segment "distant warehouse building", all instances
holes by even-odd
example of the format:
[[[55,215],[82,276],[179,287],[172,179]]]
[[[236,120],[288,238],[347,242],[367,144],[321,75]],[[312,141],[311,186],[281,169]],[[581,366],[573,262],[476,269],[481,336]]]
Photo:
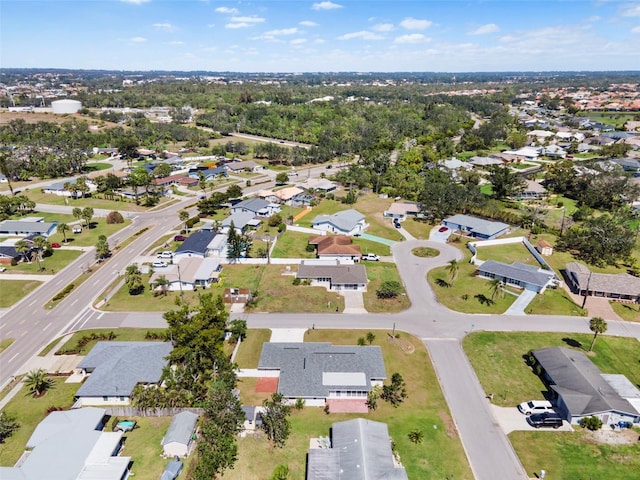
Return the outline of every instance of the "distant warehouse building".
[[[53,114],[71,114],[76,113],[82,108],[82,104],[80,101],[68,99],[61,100],[56,100],[51,103]]]

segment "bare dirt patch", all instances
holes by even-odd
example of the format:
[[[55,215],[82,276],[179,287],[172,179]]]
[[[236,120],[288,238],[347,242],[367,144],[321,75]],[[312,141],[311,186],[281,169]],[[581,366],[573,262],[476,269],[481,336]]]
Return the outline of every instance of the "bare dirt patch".
[[[387,340],[391,343],[399,347],[403,352],[407,354],[411,354],[415,352],[415,347],[407,340],[400,337],[399,338],[395,338],[390,334],[387,335]]]
[[[270,377],[265,377],[263,378],[259,378],[256,383],[255,392],[258,393],[276,393],[278,385],[278,378]]]
[[[442,421],[445,426],[446,433],[449,438],[457,438],[457,431],[454,423],[452,419],[448,413],[444,411],[439,411],[438,414],[439,417]]]
[[[613,430],[609,427],[604,427],[599,430],[587,433],[585,437],[588,441],[595,443],[604,443],[612,445],[627,445],[636,443],[640,440],[640,436],[637,431],[630,429]]]

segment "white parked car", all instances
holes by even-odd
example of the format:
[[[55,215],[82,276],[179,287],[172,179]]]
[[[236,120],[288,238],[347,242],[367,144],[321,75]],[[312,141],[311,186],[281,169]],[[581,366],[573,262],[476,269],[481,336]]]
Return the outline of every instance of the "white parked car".
[[[373,261],[379,261],[379,256],[375,254],[370,253],[362,256],[362,260]]]
[[[533,401],[524,402],[518,405],[518,410],[522,413],[528,416],[535,413],[554,412],[553,405],[549,401],[543,400],[531,400]]]
[[[155,261],[151,263],[154,268],[164,268],[168,266],[168,265],[166,262],[162,261]]]
[[[164,251],[157,254],[157,258],[162,259],[172,259],[173,255],[173,253],[169,251]]]

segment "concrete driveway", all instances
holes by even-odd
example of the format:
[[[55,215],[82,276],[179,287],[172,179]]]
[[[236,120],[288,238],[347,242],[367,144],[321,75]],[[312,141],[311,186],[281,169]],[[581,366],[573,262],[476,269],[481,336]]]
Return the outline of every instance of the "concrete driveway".
[[[528,424],[526,420],[527,417],[518,411],[517,407],[502,407],[491,404],[491,410],[495,419],[505,434],[506,435],[514,431],[531,431],[538,430]],[[571,424],[565,421],[561,427],[557,429],[550,428],[539,429],[543,431],[547,430],[554,431],[573,431],[573,428]]]
[[[447,228],[447,230],[443,232],[438,231],[442,227],[438,226],[434,226],[430,232],[429,236],[429,240],[432,241],[442,243],[447,243],[448,238],[453,232],[452,230]]]

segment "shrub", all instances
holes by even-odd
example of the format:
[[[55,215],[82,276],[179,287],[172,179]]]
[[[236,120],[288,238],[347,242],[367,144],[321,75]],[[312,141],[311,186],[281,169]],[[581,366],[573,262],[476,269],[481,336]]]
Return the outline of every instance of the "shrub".
[[[124,219],[121,213],[117,211],[112,211],[107,215],[106,219],[106,223],[109,224],[117,224],[124,223]]]
[[[275,214],[270,217],[269,217],[267,222],[270,227],[274,227],[279,226],[282,222],[282,216],[278,214]]]
[[[64,289],[54,296],[52,300],[54,301],[58,301],[66,297],[74,288],[75,287],[73,283],[67,285]]]
[[[580,419],[579,424],[582,428],[586,428],[589,430],[594,431],[598,430],[602,427],[603,423],[601,419],[595,416],[587,417]]]
[[[402,288],[401,284],[397,281],[390,280],[392,281],[386,281],[382,283],[380,287],[376,292],[377,297],[380,299],[388,299],[397,297],[400,292]]]
[[[280,223],[278,226],[278,232],[281,233],[285,231],[286,229],[286,225],[284,223]]]
[[[296,277],[293,278],[292,284],[295,286],[299,286],[302,282],[300,278]]]
[[[307,244],[305,248],[306,251],[309,252],[314,252],[315,250],[315,246],[310,244]]]
[[[185,224],[188,229],[190,229],[194,227],[200,220],[199,216],[195,216],[187,220]]]

